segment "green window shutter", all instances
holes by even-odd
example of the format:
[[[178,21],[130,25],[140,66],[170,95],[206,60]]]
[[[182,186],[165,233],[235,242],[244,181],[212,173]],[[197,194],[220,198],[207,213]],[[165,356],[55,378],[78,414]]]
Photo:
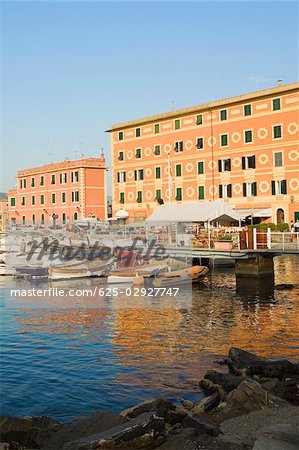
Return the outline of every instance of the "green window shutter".
[[[179,130],[181,126],[180,125],[180,119],[176,119],[175,122],[175,127],[176,131],[178,128]]]
[[[178,177],[182,175],[182,168],[181,164],[177,164],[179,165],[176,165],[176,176],[178,176]]]
[[[223,134],[222,136],[221,134],[221,146],[227,146],[228,144],[228,138],[227,134]]]
[[[155,134],[159,133],[160,131],[160,124],[155,124],[154,129]]]
[[[44,184],[44,178],[45,177],[41,176],[40,181],[40,185],[43,186]]]
[[[120,203],[123,204],[124,204],[125,201],[124,192],[120,192]]]
[[[278,126],[274,126],[274,138],[281,138],[282,134],[281,131],[281,127],[279,124]]]
[[[204,199],[204,186],[198,186],[198,199]]]
[[[124,155],[123,151],[120,151],[119,154],[118,159],[119,161],[123,161],[124,159]]]
[[[118,137],[119,135],[119,140],[123,140],[123,135],[124,137],[123,132],[119,132],[119,133]]]
[[[160,179],[161,177],[161,168],[160,167],[156,167],[156,179]]]
[[[23,182],[23,187],[26,188],[26,179],[24,179]]]
[[[155,145],[155,149],[154,152],[156,156],[160,155],[161,151],[160,150],[160,145]]]
[[[250,116],[252,112],[251,110],[251,106],[250,104],[248,105],[244,105],[244,116]]]
[[[219,198],[222,198],[223,196],[223,186],[221,185],[219,185]]]
[[[198,174],[203,174],[204,172],[204,165],[203,161],[199,161],[198,164]]]
[[[161,190],[159,189],[157,190],[156,191],[156,199],[161,199]]]
[[[282,180],[281,183],[281,193],[283,194],[287,194],[287,182],[286,180]]]
[[[44,195],[41,195],[41,204],[44,204]]]
[[[282,165],[282,152],[277,152],[279,153],[275,153],[275,167],[281,167]]]
[[[25,198],[26,197],[22,197],[22,206],[25,206],[26,201]]]
[[[35,196],[32,196],[32,205],[35,205]]]
[[[247,195],[247,187],[246,183],[243,183],[243,197],[246,197]]]
[[[12,197],[11,200],[11,206],[15,206],[16,205],[15,198]]]
[[[55,184],[55,175],[52,175],[51,178],[51,184]]]
[[[252,194],[253,196],[257,196],[257,184],[258,183],[254,182],[252,184]]]
[[[196,123],[197,125],[201,125],[203,123],[203,119],[202,114],[198,115],[197,115],[196,119]]]
[[[182,199],[182,188],[177,188],[176,191],[176,199],[177,201],[181,201]]]
[[[220,119],[221,121],[226,120],[227,120],[227,110],[225,109],[223,110],[221,110],[220,113]]]
[[[55,194],[52,194],[52,203],[55,203],[56,202],[56,198]]]
[[[282,109],[281,108],[281,102],[279,98],[277,99],[273,99],[273,109],[274,111]]]
[[[66,201],[66,193],[62,193],[62,202],[65,203]]]
[[[245,130],[245,142],[247,143],[252,142],[252,132],[251,130],[247,130],[246,132]]]
[[[142,191],[137,191],[137,202],[140,203],[142,202]]]
[[[135,133],[136,137],[140,137],[141,133],[141,132],[140,128],[136,128]]]

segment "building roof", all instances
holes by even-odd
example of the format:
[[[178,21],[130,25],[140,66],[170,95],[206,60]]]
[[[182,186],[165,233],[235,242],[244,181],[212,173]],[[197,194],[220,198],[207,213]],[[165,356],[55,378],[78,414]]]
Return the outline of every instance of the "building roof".
[[[149,116],[135,120],[112,125],[111,129],[107,130],[107,132],[111,132],[147,123],[151,123],[166,119],[168,119],[179,116],[182,116],[207,110],[226,106],[233,104],[274,95],[298,89],[299,87],[299,82],[297,82],[253,92],[215,101],[204,103],[189,107],[155,115]]]
[[[17,177],[21,177],[38,173],[54,172],[59,170],[63,170],[79,168],[105,168],[105,160],[102,156],[97,158],[86,158],[74,160],[68,161],[70,160],[61,161],[53,163],[46,164],[38,167],[19,170],[17,173]]]
[[[205,222],[218,220],[219,221],[239,221],[239,215],[231,208],[229,204],[221,201],[208,202],[210,201],[202,202],[185,202],[178,204],[166,204],[162,205],[150,216],[146,220],[146,222],[200,222]]]

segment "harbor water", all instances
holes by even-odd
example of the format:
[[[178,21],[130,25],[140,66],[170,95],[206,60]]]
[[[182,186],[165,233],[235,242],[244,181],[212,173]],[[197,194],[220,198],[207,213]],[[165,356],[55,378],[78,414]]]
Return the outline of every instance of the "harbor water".
[[[275,356],[295,360],[299,354],[298,332],[299,288],[299,256],[284,256],[275,258],[275,284],[286,283],[293,284],[295,288],[288,290],[276,290],[266,281],[254,286],[249,280],[237,286],[233,269],[216,269],[201,283],[194,286],[187,302],[183,302],[178,298],[137,297],[133,299],[125,296],[94,298],[14,297],[10,294],[10,289],[29,289],[35,286],[44,288],[49,286],[49,281],[29,281],[1,276],[1,413],[7,415],[46,415],[64,422],[68,422],[96,411],[119,411],[147,398],[162,396],[174,399],[181,397],[192,399],[201,398],[197,383],[207,370],[212,368],[214,361],[222,358],[231,346],[241,347],[265,356]],[[72,281],[72,286],[92,288],[98,284],[97,278],[84,281]]]

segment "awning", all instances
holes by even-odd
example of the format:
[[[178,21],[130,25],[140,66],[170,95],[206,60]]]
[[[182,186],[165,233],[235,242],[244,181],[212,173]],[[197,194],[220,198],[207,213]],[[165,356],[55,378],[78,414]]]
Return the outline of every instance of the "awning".
[[[271,208],[250,208],[245,209],[236,209],[235,212],[243,219],[250,216],[250,217],[259,218],[265,218],[270,217],[272,216],[272,212]]]

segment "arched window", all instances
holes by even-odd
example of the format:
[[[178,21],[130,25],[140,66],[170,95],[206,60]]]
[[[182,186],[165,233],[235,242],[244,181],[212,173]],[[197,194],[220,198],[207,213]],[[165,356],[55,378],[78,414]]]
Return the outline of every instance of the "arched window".
[[[277,224],[282,223],[284,223],[285,219],[285,217],[284,210],[282,208],[278,208],[277,211]]]
[[[78,214],[76,211],[74,214],[74,220],[78,220]]]
[[[62,221],[64,225],[66,222],[66,213],[63,213],[62,216]]]

